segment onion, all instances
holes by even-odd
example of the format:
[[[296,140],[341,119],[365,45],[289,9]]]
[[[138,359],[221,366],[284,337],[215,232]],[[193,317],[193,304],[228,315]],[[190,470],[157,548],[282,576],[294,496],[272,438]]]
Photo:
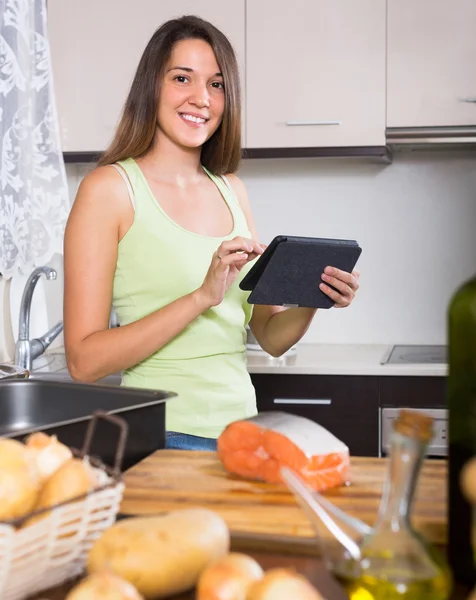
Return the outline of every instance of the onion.
[[[250,587],[246,596],[246,600],[324,600],[321,595],[305,577],[290,569],[277,569],[270,569],[261,580],[255,583]]]
[[[74,587],[64,600],[143,600],[143,598],[137,591],[133,585],[118,576],[108,572],[101,572],[89,576]]]
[[[59,442],[56,436],[49,436],[42,432],[36,432],[28,437],[26,441],[26,446],[34,455],[36,459],[42,484],[67,461],[72,458],[72,452],[67,446]]]
[[[263,570],[256,560],[245,554],[237,553],[229,553],[213,563],[202,572],[197,583],[196,593],[196,600],[245,600],[248,587],[263,576]]]

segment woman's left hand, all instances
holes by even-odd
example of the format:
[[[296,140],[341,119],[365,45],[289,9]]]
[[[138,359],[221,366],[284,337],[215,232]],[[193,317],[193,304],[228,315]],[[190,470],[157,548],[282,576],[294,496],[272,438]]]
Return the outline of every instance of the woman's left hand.
[[[339,308],[345,308],[351,304],[359,287],[359,282],[360,272],[355,270],[351,273],[346,272],[336,268],[327,266],[322,277],[323,283],[319,284],[320,289],[334,301],[334,307]],[[328,286],[332,285],[337,291]]]

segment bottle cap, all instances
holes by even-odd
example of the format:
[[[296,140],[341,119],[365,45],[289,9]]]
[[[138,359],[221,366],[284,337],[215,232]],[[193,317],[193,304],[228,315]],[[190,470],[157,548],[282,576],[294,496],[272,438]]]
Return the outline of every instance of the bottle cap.
[[[400,409],[399,416],[394,423],[394,430],[405,436],[425,442],[427,442],[432,438],[433,432],[433,418],[419,411],[404,409]]]

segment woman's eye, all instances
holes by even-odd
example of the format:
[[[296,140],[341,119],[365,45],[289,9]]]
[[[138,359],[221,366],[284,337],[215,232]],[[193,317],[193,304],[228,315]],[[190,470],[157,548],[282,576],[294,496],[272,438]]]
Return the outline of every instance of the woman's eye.
[[[217,89],[224,89],[224,85],[223,82],[213,82],[212,85],[214,87]]]
[[[183,83],[187,82],[187,77],[182,75],[179,75],[177,76],[173,79],[179,82],[179,83]]]

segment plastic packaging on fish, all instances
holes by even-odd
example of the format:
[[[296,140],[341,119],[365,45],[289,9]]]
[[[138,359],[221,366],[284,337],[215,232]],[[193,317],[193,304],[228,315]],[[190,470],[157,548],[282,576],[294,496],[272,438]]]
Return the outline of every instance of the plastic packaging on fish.
[[[304,417],[276,411],[262,413],[248,419],[236,421],[228,425],[219,437],[217,444],[218,456],[227,471],[245,478],[273,483],[283,482],[279,471],[283,465],[295,470],[314,490],[321,491],[349,483],[350,457],[348,447],[329,431],[317,423]]]

